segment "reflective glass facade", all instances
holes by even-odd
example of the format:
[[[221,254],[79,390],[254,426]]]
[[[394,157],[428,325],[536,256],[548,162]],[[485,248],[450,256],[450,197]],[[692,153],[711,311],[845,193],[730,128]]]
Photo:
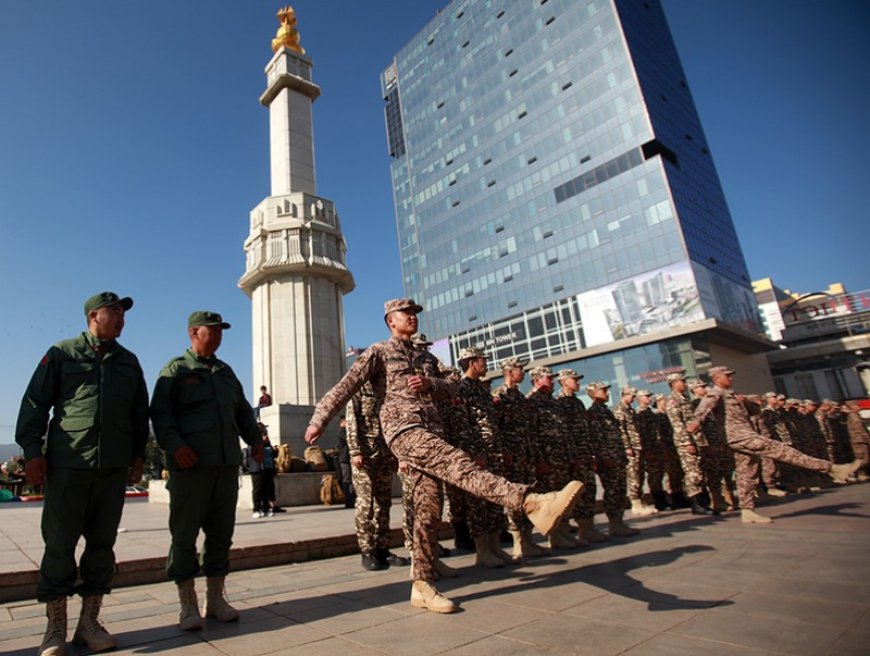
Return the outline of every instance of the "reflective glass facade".
[[[430,338],[449,339],[452,355],[469,343],[485,347],[491,356],[551,357],[590,346],[709,317],[755,329],[758,314],[744,261],[710,154],[659,2],[596,0],[454,0],[399,52],[381,76],[405,293],[424,305],[423,326]]]

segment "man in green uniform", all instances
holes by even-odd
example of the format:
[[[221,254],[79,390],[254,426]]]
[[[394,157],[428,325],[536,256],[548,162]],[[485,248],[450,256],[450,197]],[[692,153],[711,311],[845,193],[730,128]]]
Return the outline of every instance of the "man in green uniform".
[[[170,495],[170,528],[172,539],[167,564],[167,574],[177,585],[181,606],[179,628],[189,631],[203,627],[193,579],[202,570],[207,578],[207,599],[204,615],[226,622],[238,620],[238,613],[224,598],[224,581],[229,569],[229,551],[233,537],[238,490],[238,471],[241,463],[240,436],[251,448],[252,459],[259,464],[263,458],[263,441],[252,409],[236,376],[230,366],[214,356],[222,341],[222,331],[231,327],[216,312],[196,311],[187,320],[191,347],[164,367],[155,386],[151,402],[151,417],[157,441],[166,453],[170,475],[167,485]],[[201,528],[205,535],[201,567],[196,555],[196,539]]]
[[[67,597],[75,592],[82,597],[82,610],[73,639],[78,644],[86,644],[93,652],[115,648],[117,642],[98,622],[103,595],[109,592],[115,566],[113,549],[123,508],[126,485],[140,482],[148,433],[147,389],[137,357],[116,342],[124,327],[124,315],[133,305],[132,299],[107,291],[89,298],[84,305],[88,331],[52,346],[41,360],[24,394],[16,429],[16,440],[25,453],[27,483],[46,486],[41,528],[45,545],[36,597],[47,605],[48,626],[40,650],[41,656],[63,655],[67,632]],[[76,571],[75,546],[82,535],[86,544]]]

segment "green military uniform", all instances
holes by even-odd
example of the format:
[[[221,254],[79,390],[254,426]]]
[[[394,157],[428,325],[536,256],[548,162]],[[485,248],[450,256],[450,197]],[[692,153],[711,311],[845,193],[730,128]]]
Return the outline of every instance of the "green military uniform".
[[[113,340],[100,342],[90,331],[52,346],[41,360],[29,383],[20,408],[16,429],[16,442],[21,446],[28,461],[44,455],[48,465],[42,521],[42,533],[45,545],[37,589],[37,600],[47,602],[76,593],[86,597],[109,593],[115,565],[113,549],[122,512],[128,470],[134,458],[144,458],[148,432],[148,406],[147,389],[140,365],[135,355]],[[100,295],[102,306],[118,302],[126,311],[133,303],[108,292]],[[75,557],[76,543],[83,535],[86,542],[77,573]],[[77,574],[82,582],[76,587]]]
[[[201,528],[205,535],[201,569],[209,577],[224,577],[229,569],[229,551],[233,537],[238,490],[238,472],[241,461],[239,435],[250,446],[263,441],[252,409],[246,398],[241,384],[228,364],[213,356],[204,358],[188,348],[184,354],[170,361],[161,372],[151,400],[151,416],[157,442],[166,452],[170,474],[167,486],[170,493],[170,528],[172,539],[167,565],[167,575],[177,583],[191,579],[201,570],[196,554],[196,539]],[[172,455],[182,446],[189,446],[196,454],[198,461],[192,468],[179,469]],[[213,313],[193,313],[213,315],[220,322],[220,316]]]

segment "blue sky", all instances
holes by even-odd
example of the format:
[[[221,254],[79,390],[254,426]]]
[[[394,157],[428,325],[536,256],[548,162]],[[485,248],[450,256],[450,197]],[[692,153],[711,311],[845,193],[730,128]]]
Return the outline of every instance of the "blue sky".
[[[148,4],[129,0],[1,0],[0,11],[0,303],[0,443],[10,442],[23,388],[46,347],[85,328],[81,303],[91,294],[108,288],[136,299],[121,341],[139,355],[150,386],[163,363],[186,348],[186,317],[193,309],[215,309],[235,326],[226,335],[220,355],[233,365],[252,397],[249,299],[235,286],[244,266],[242,249],[250,209],[269,193],[267,110],[259,105],[279,3],[260,0],[149,0]],[[865,252],[868,131],[864,124],[870,110],[870,8],[860,0],[663,0],[753,278],[772,275],[779,285],[810,292],[838,280],[854,291],[870,287]],[[295,3],[303,45],[314,60],[314,79],[324,90],[314,107],[318,192],[337,203],[358,288],[345,298],[347,344],[363,346],[382,337],[381,301],[402,293],[378,75],[395,53],[447,3],[442,0],[299,0]]]

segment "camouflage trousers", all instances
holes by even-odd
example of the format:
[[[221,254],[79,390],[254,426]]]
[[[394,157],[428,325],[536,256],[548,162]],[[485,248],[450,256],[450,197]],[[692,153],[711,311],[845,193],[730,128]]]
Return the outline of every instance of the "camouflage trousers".
[[[392,482],[396,459],[388,451],[376,450],[373,454],[367,457],[362,468],[352,467],[353,486],[356,492],[355,513],[355,528],[360,549],[363,554],[369,554],[378,549],[388,548],[388,538],[392,498]]]
[[[783,443],[759,435],[742,434],[728,437],[729,447],[735,451],[737,485],[741,508],[754,508],[755,497],[760,475],[760,459],[766,457],[775,461],[818,472],[828,472],[831,465],[830,461],[812,457]]]
[[[529,484],[535,483],[534,465],[530,461],[516,459],[510,464],[506,465],[505,469],[506,471],[505,477],[512,481]],[[507,509],[505,513],[507,520],[508,529],[513,532],[526,530],[532,526],[526,515],[520,510],[513,510]]]
[[[513,483],[478,466],[464,451],[452,446],[439,436],[422,427],[415,427],[404,431],[391,440],[390,447],[397,457],[411,466],[410,481],[414,519],[412,560],[413,558],[413,579],[431,582],[435,580],[434,566],[438,556],[437,530],[440,522],[443,504],[443,486],[440,481],[452,484],[474,496],[482,498],[515,511],[521,511],[528,485]]]
[[[681,446],[677,445],[676,450],[683,475],[683,490],[686,496],[690,498],[700,494],[703,490],[704,478],[702,472],[700,458],[698,454],[689,453],[687,446]]]
[[[760,467],[761,469],[761,477],[762,481],[767,488],[775,487],[779,478],[777,465],[776,461],[769,458],[762,458]]]
[[[644,451],[638,449],[634,449],[634,455],[628,457],[628,463],[626,468],[627,494],[628,498],[632,501],[642,499],[645,473],[646,468],[645,463]]]
[[[603,509],[608,518],[621,517],[625,511],[626,499],[626,470],[624,462],[605,457],[597,457],[596,462],[596,472],[604,489],[603,498]]]
[[[403,514],[402,525],[404,544],[409,553],[413,553],[413,535],[414,519],[413,496],[413,482],[411,477],[407,474],[400,473],[399,476],[402,486],[402,502]]]
[[[682,490],[682,472],[677,454],[673,446],[666,444],[657,444],[646,451],[646,460],[647,482],[651,493],[655,494],[665,492],[672,494]]]
[[[574,508],[573,515],[574,519],[579,523],[581,520],[594,518],[597,489],[596,482],[595,465],[593,461],[587,461],[571,467],[570,479],[582,481],[585,485],[580,499]]]
[[[858,442],[852,442],[851,447],[856,460],[860,461],[862,465],[859,471],[866,474],[868,470],[868,464],[870,464],[870,445]]]
[[[723,489],[723,486],[728,486],[731,478],[732,471],[734,466],[732,452],[725,444],[712,443],[708,446],[699,448],[700,454],[700,464],[706,486],[710,489]]]

